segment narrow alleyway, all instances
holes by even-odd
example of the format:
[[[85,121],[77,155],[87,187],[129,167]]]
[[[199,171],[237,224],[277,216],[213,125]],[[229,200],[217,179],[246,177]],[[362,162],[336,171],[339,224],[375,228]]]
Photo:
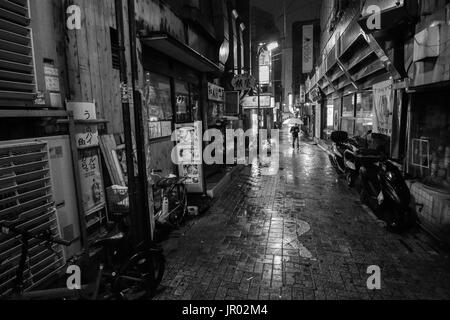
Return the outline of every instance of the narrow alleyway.
[[[221,197],[217,199],[209,212],[196,220],[190,221],[184,229],[176,232],[164,246],[167,259],[167,270],[157,299],[396,299],[450,299],[450,264],[447,255],[422,231],[416,230],[401,236],[388,233],[373,216],[364,209],[355,190],[348,189],[344,181],[340,181],[329,164],[327,156],[321,149],[311,143],[303,141],[298,152],[291,148],[288,134],[285,130],[282,135],[281,158],[281,168],[277,176],[259,176],[257,168],[245,168]],[[377,291],[368,291],[366,283],[368,277],[367,268],[372,265],[381,267],[382,289]]]

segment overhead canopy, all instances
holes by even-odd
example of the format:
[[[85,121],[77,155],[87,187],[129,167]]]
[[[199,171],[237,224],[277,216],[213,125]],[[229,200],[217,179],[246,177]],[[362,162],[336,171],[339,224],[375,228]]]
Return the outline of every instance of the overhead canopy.
[[[158,32],[142,38],[141,40],[146,46],[161,52],[175,60],[179,61],[201,72],[208,73],[219,73],[223,70],[216,64],[204,56],[180,41],[165,33]]]

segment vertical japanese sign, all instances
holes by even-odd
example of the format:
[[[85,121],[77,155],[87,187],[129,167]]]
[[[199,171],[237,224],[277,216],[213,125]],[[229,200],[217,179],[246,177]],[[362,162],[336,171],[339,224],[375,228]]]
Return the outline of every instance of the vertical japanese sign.
[[[225,90],[224,88],[208,82],[208,100],[212,101],[221,102],[223,103],[224,102],[224,98]]]
[[[77,125],[76,130],[76,142],[79,149],[94,147],[99,145],[99,137],[97,125],[85,124]],[[67,110],[73,111],[75,120],[82,120],[87,121],[92,120],[96,120],[96,109],[94,103],[76,102],[67,102]]]
[[[270,82],[270,74],[271,54],[269,50],[265,50],[260,54],[259,59],[259,83],[262,84],[269,84]]]
[[[313,69],[313,62],[314,64],[313,58],[314,40],[313,25],[304,25],[302,29],[302,39],[303,37],[302,46],[302,73],[310,73]]]
[[[382,134],[390,136],[392,135],[392,125],[394,105],[394,93],[392,80],[388,80],[377,84],[373,86],[374,106],[374,121],[373,132]]]
[[[82,195],[83,209],[86,215],[97,211],[105,205],[105,198],[100,166],[99,155],[99,150],[95,148],[94,149],[80,150],[79,153],[79,161],[78,165],[79,167]]]
[[[306,103],[306,86],[304,85],[300,85],[300,90],[299,103],[302,104]]]

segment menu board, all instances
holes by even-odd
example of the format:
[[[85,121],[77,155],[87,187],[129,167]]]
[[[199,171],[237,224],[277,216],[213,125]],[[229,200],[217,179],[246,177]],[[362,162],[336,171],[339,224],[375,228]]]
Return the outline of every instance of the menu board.
[[[194,123],[178,124],[176,125],[177,133],[177,151],[180,177],[183,177],[187,178],[185,182],[188,192],[193,193],[204,193],[202,158],[202,123],[198,121]]]
[[[145,81],[143,93],[143,102],[148,111],[149,121],[157,121],[173,119],[172,118],[171,91],[170,90],[170,78],[162,76],[148,72],[145,72]]]

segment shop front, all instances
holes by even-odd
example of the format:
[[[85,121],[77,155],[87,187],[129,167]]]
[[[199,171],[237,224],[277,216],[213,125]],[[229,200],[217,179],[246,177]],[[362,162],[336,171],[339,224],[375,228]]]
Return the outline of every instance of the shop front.
[[[436,87],[430,90],[424,90],[416,89],[416,92],[411,94],[411,100],[409,116],[408,161],[407,171],[411,179],[409,183],[415,207],[423,226],[442,240],[450,242],[450,218],[450,111],[448,107],[450,95],[447,87]]]
[[[448,108],[448,103],[450,96],[447,88],[442,90],[433,90],[433,92],[428,92],[414,93],[412,97],[410,127],[409,151],[409,173],[414,177],[419,179],[428,186],[450,194],[450,111]]]
[[[172,39],[161,40],[160,36],[143,39],[144,46],[142,55],[144,79],[143,96],[144,118],[146,122],[147,164],[147,173],[155,170],[162,171],[163,176],[174,174],[187,178],[186,183],[189,193],[206,194],[204,167],[202,159],[203,134],[206,127],[219,117],[223,106],[219,101],[207,101],[208,89],[208,83],[204,80],[209,73],[219,72],[219,67],[209,60],[190,48]],[[174,164],[172,157],[172,152],[176,143],[186,143],[193,144],[183,149],[191,151],[189,159],[193,159],[195,163]],[[175,130],[181,134],[177,137],[177,141],[173,141],[172,134]],[[189,139],[181,141],[185,135]],[[189,66],[184,63],[191,61]],[[165,48],[165,55],[161,50]]]

